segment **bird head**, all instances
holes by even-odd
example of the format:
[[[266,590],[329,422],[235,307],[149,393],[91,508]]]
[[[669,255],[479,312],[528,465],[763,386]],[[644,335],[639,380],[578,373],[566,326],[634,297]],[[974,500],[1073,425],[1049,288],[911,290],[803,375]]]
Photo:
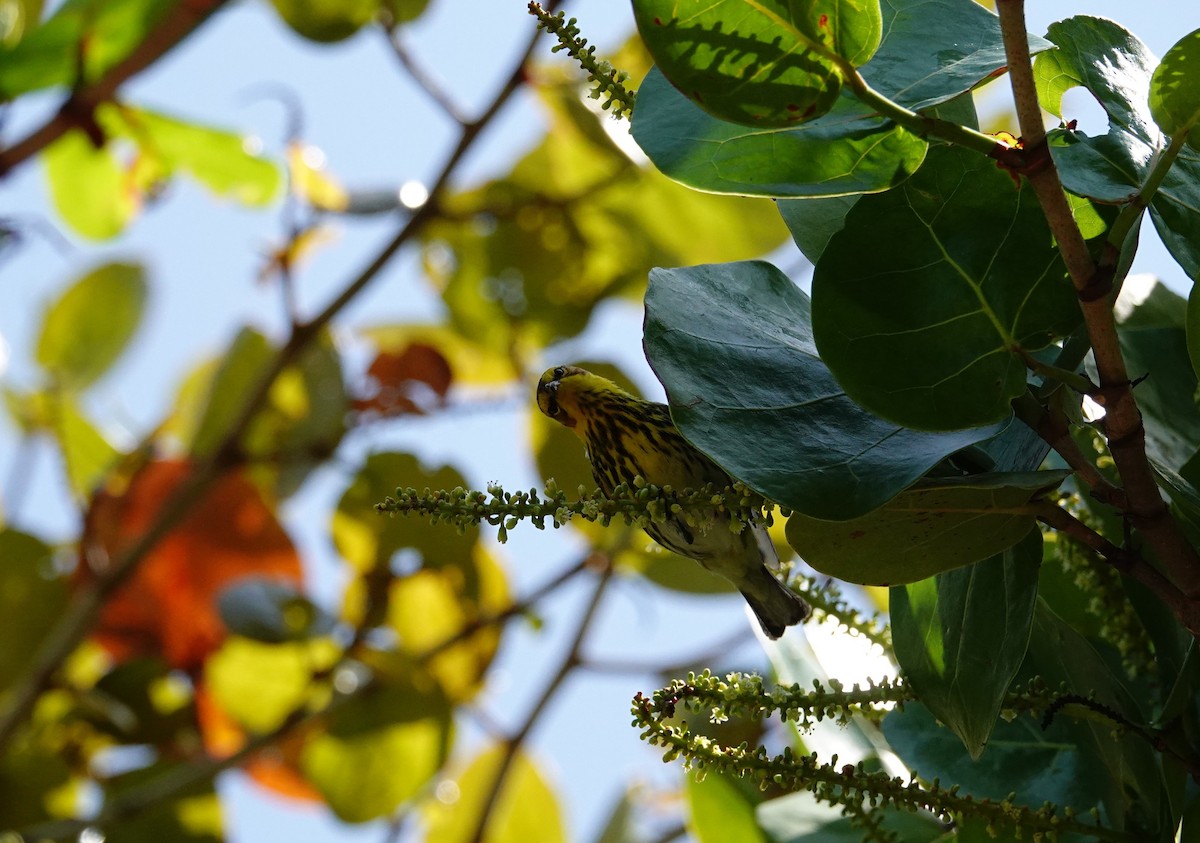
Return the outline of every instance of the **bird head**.
[[[577,407],[574,397],[576,392],[573,385],[582,377],[595,377],[585,370],[575,366],[556,366],[546,370],[539,380],[537,388],[537,400],[539,408],[544,414],[570,428],[574,428],[578,422],[577,414],[573,412]]]

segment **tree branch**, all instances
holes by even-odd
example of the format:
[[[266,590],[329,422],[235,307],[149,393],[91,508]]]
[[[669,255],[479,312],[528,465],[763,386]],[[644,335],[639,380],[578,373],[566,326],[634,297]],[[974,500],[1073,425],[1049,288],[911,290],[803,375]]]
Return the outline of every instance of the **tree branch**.
[[[613,568],[610,563],[600,574],[595,588],[578,626],[570,647],[555,673],[517,731],[502,746],[502,756],[490,789],[476,819],[473,832],[468,839],[471,843],[481,843],[488,828],[488,822],[506,782],[506,778],[519,750],[546,708],[570,673],[580,664],[582,656],[582,645],[591,626],[613,572]]]
[[[1046,147],[1046,137],[1035,87],[1025,25],[1024,0],[998,0],[997,7],[1025,153],[1033,164],[1024,173],[1037,196],[1074,285],[1090,339],[1100,381],[1098,400],[1105,408],[1104,431],[1128,501],[1125,513],[1131,524],[1141,532],[1185,595],[1200,599],[1200,558],[1180,531],[1160,493],[1146,453],[1145,432],[1120,347],[1112,305],[1113,266],[1100,267],[1092,257],[1071,212],[1056,169]]]
[[[100,104],[112,99],[119,87],[130,78],[148,67],[188,36],[227,0],[181,0],[158,26],[125,58],[95,82],[78,87],[47,122],[7,149],[0,149],[0,178],[4,177],[17,166],[32,157],[71,129],[91,123],[94,110]]]

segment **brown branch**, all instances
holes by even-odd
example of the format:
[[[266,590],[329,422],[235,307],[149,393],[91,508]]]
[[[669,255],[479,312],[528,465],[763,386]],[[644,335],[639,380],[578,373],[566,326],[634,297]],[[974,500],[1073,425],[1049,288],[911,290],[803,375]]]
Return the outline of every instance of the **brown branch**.
[[[96,107],[113,98],[118,88],[127,80],[151,65],[190,34],[227,0],[180,0],[167,16],[128,56],[106,72],[101,79],[89,84],[81,84],[46,123],[10,147],[0,150],[0,179],[17,167],[73,128],[94,125],[93,115]]]
[[[1180,621],[1196,638],[1200,639],[1200,601],[1193,599],[1182,593],[1177,586],[1139,555],[1128,549],[1119,547],[1059,506],[1048,501],[1033,504],[1033,514],[1043,523],[1093,551],[1110,564],[1120,573],[1136,580],[1147,588],[1174,613]]]
[[[502,746],[502,755],[492,783],[475,822],[473,832],[468,839],[471,843],[481,843],[488,828],[488,823],[506,783],[506,778],[519,750],[546,708],[570,673],[581,663],[583,643],[591,627],[605,591],[613,573],[611,563],[600,573],[594,590],[578,626],[570,647],[555,673],[517,731]]]
[[[294,326],[289,339],[266,368],[214,453],[199,461],[194,471],[165,502],[154,522],[133,545],[121,553],[112,566],[89,589],[77,593],[70,606],[40,646],[28,671],[10,689],[0,710],[0,753],[61,665],[87,633],[108,596],[130,578],[143,559],[179,521],[227,467],[238,463],[241,436],[259,411],[274,382],[348,303],[373,281],[394,254],[418,234],[437,213],[438,202],[463,156],[524,80],[524,67],[536,44],[536,31],[492,102],[478,118],[462,128],[459,140],[447,159],[430,193],[430,200],[408,219],[397,234],[324,310],[308,322]]]
[[[1145,432],[1120,347],[1112,305],[1112,265],[1099,266],[1092,256],[1071,212],[1055,166],[1046,149],[1046,137],[1034,82],[1025,24],[1024,0],[998,0],[997,6],[1015,103],[1026,155],[1045,163],[1024,172],[1040,203],[1074,286],[1090,339],[1100,382],[1099,402],[1105,407],[1104,431],[1125,492],[1127,504],[1124,515],[1142,533],[1184,594],[1200,600],[1200,556],[1184,537],[1160,493],[1145,450]]]
[[[388,43],[401,66],[424,93],[443,110],[448,117],[459,125],[464,126],[470,122],[463,111],[444,88],[411,53],[404,42],[400,28],[392,28],[386,31]]]
[[[1057,452],[1082,481],[1090,487],[1092,496],[1099,501],[1122,510],[1127,507],[1124,491],[1110,483],[1100,472],[1094,463],[1088,459],[1070,433],[1066,417],[1060,412],[1049,411],[1027,393],[1014,401],[1012,406],[1018,418],[1039,435],[1051,448]]]

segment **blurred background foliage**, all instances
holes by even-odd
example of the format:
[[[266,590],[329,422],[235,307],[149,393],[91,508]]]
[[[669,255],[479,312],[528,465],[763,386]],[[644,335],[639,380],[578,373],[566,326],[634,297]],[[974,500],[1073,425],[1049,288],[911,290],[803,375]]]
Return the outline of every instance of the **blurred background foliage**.
[[[580,647],[593,614],[583,606],[545,629],[546,597],[583,578],[595,582],[594,610],[612,575],[688,594],[728,593],[728,584],[654,547],[640,531],[581,523],[566,528],[576,561],[513,579],[516,560],[479,534],[377,515],[372,506],[400,485],[448,489],[469,484],[457,468],[390,445],[386,431],[408,420],[447,417],[522,407],[549,348],[578,341],[608,302],[633,315],[653,266],[738,260],[766,254],[789,237],[771,201],[696,193],[660,175],[628,139],[626,127],[591,106],[578,71],[554,59],[515,63],[492,111],[503,114],[516,90],[531,101],[544,122],[532,144],[483,177],[462,177],[453,158],[443,182],[412,180],[386,188],[349,188],[312,138],[305,137],[303,93],[272,89],[288,112],[287,140],[278,150],[192,113],[182,90],[167,109],[143,103],[119,84],[169,51],[223,4],[166,0],[0,2],[0,98],[15,117],[5,127],[0,173],[37,170],[50,217],[31,223],[32,207],[3,220],[0,258],[19,266],[21,252],[46,235],[70,244],[70,275],[37,317],[26,377],[6,377],[3,388],[12,448],[0,545],[0,611],[8,620],[0,653],[0,706],[8,716],[0,759],[0,827],[33,838],[77,835],[93,820],[109,840],[220,840],[230,831],[213,779],[239,765],[261,789],[300,805],[323,805],[344,823],[376,822],[390,838],[436,841],[557,841],[572,835],[551,774],[524,746],[566,678],[584,669]],[[178,282],[155,271],[155,255],[112,252],[191,186],[221,205],[272,217],[285,235],[260,258],[259,280],[282,315],[235,325],[217,354],[194,347],[152,422],[132,425],[94,395],[124,356],[157,353],[137,337],[153,332],[155,289]],[[427,2],[372,0],[272,3],[281,21],[302,39],[331,44],[371,29],[441,105],[464,153],[482,145],[495,113],[469,111],[425,76],[405,41]],[[383,221],[417,259],[432,317],[402,320],[344,316],[345,307],[387,261],[347,252],[335,230]],[[507,441],[445,443],[469,462],[472,449],[525,447],[530,470],[569,489],[593,486],[581,447],[569,431],[532,412],[518,447]],[[669,789],[628,796],[595,832],[607,843],[683,835]],[[509,729],[491,720],[486,708],[519,708],[488,675],[513,629],[520,633],[518,683],[546,686],[524,721]],[[44,497],[30,491],[32,455],[49,450],[66,495],[59,534],[24,523]],[[287,511],[310,484],[333,489],[325,519],[328,546],[315,553],[294,541]],[[333,253],[344,270],[324,312],[305,304],[308,266]],[[625,328],[612,359],[584,363],[636,391],[622,367],[638,357],[636,334]],[[87,634],[46,670],[45,645],[66,619]],[[626,787],[618,771],[597,772],[583,799],[609,801]],[[632,675],[678,667],[678,657],[640,651],[634,631]],[[633,38],[611,57],[638,82],[650,62]],[[720,660],[753,637],[740,619],[737,634],[713,653]],[[187,343],[186,326],[175,326],[157,342]],[[242,825],[248,838],[261,837],[252,814]],[[343,268],[365,257],[363,277]]]

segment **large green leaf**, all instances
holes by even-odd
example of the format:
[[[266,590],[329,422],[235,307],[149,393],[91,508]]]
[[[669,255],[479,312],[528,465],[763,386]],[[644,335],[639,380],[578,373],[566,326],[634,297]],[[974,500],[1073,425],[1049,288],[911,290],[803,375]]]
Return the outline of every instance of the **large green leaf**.
[[[1061,712],[1055,722],[1061,725],[1063,738],[1081,750],[1107,777],[1104,798],[1111,824],[1121,828],[1131,824],[1152,825],[1158,822],[1164,793],[1162,779],[1154,751],[1146,741],[1128,729],[1114,734],[1114,724],[1105,716],[1092,716],[1086,713],[1076,720]],[[1111,661],[1104,658],[1087,639],[1071,628],[1039,601],[1023,675],[1039,675],[1049,688],[1063,686],[1066,692],[1088,697],[1104,708],[1136,724],[1144,719],[1137,703],[1110,667]],[[1147,830],[1147,836],[1139,839],[1159,839]]]
[[[97,149],[82,131],[73,129],[48,146],[42,155],[51,198],[59,215],[78,235],[95,240],[111,239],[121,232],[138,211],[139,205],[129,176],[107,144]]]
[[[799,127],[783,129],[741,125],[713,118],[670,86],[659,70],[653,69],[640,86],[633,118],[634,138],[659,169],[674,180],[700,190],[749,195],[781,197],[837,196],[886,190],[910,176],[922,162],[928,144],[919,136],[877,117],[846,96],[832,113]]]
[[[68,482],[77,499],[81,501],[89,500],[99,483],[115,463],[119,453],[116,449],[82,412],[74,398],[68,394],[57,394],[52,399],[55,416],[54,421],[54,434],[58,442]]]
[[[1151,111],[1152,74],[1158,62],[1149,49],[1134,35],[1110,20],[1081,15],[1052,24],[1047,35],[1060,49],[1039,55],[1035,64],[1039,96],[1044,107],[1060,117],[1062,94],[1080,84],[1094,95],[1108,115],[1107,133],[1090,137],[1085,131],[1060,129],[1050,133],[1051,152],[1065,187],[1080,195],[1110,203],[1124,203],[1140,188],[1164,143]],[[1184,149],[1151,199],[1150,210],[1157,231],[1172,255],[1193,279],[1200,274],[1200,153]],[[1180,102],[1188,93],[1173,95],[1171,101]]]
[[[144,269],[137,264],[109,263],[98,267],[79,278],[46,312],[36,346],[36,359],[58,386],[69,389],[82,389],[100,378],[120,356],[140,323],[147,293]]]
[[[104,107],[98,111],[98,119],[108,136],[126,138],[136,145],[142,158],[141,167],[152,167],[159,178],[168,178],[177,171],[184,171],[218,196],[232,199],[249,206],[263,206],[275,200],[283,184],[282,173],[277,165],[249,150],[244,136],[236,132],[201,125],[158,112],[123,105]]]
[[[1104,775],[1094,768],[1091,758],[1071,741],[1061,722],[1056,721],[1050,730],[1043,730],[1035,720],[1028,716],[997,724],[991,745],[981,758],[973,759],[964,754],[959,739],[935,719],[935,715],[920,703],[908,703],[888,714],[883,724],[883,732],[890,746],[912,770],[926,780],[939,778],[943,784],[952,783],[961,787],[962,795],[998,801],[1013,793],[1015,803],[1037,809],[1047,801],[1059,806],[1070,807],[1080,813],[1097,806],[1104,791]]]
[[[402,803],[412,798],[444,764],[450,747],[452,732],[451,706],[439,692],[404,683],[393,683],[377,690],[371,690],[336,709],[327,731],[311,738],[306,744],[301,759],[304,775],[320,790],[330,808],[346,822],[363,822],[392,814]]]
[[[980,758],[998,719],[1004,696],[1026,653],[1038,589],[1038,572],[1043,554],[1040,531],[1030,531],[1022,541],[1002,553],[969,566],[939,574],[934,577],[891,589],[889,602],[894,650],[902,671],[924,705],[959,737],[973,759]]]
[[[219,650],[208,659],[205,665],[205,684],[223,711],[252,733],[267,733],[277,728],[321,690],[316,677],[336,662],[338,654],[336,645],[328,639],[270,644],[235,635],[228,638]]]
[[[653,270],[646,299],[645,349],[647,358],[667,390],[674,421],[686,437],[735,476],[770,499],[817,518],[844,519],[862,515],[885,503],[950,454],[998,434],[1003,424],[948,433],[919,432],[895,426],[864,411],[846,396],[817,354],[812,338],[808,297],[778,270],[762,261]]]
[[[10,47],[0,46],[0,101],[13,99],[22,94],[51,87],[70,87],[82,82],[94,81],[129,54],[175,4],[177,0],[66,0],[46,22],[26,33],[25,37]]]
[[[1151,114],[1163,132],[1170,136],[1180,132],[1190,132],[1200,120],[1200,88],[1194,83],[1200,74],[1200,28],[1178,41],[1166,54],[1152,76],[1148,106]],[[1200,148],[1200,141],[1195,134],[1190,134],[1189,143],[1195,148]]]
[[[876,116],[845,91],[829,114],[798,127],[770,128],[756,121],[752,127],[730,124],[710,115],[666,83],[661,74],[652,72],[641,86],[633,119],[634,137],[656,166],[670,177],[700,190],[743,194],[799,197],[832,196],[886,190],[907,178],[921,162],[927,146],[922,139]],[[882,5],[883,39],[878,51],[861,72],[874,89],[909,109],[927,109],[955,98],[989,80],[1007,65],[996,17],[977,4],[963,0],[893,0]],[[1033,53],[1051,48],[1051,43],[1031,36],[1028,42]]]
[[[966,477],[922,481],[875,511],[848,521],[826,521],[794,513],[787,523],[788,540],[806,562],[818,570],[847,581],[872,585],[903,585],[976,562],[1012,547],[1035,527],[1035,518],[1025,506],[1061,483],[1069,471],[1044,471],[1021,474],[983,474]]]
[[[276,11],[288,26],[304,38],[321,43],[330,43],[343,40],[353,35],[380,13],[381,0],[270,0]]]
[[[844,816],[840,807],[820,802],[809,792],[796,792],[762,802],[757,806],[756,815],[759,825],[775,843],[861,843],[864,833],[859,819]],[[880,819],[879,829],[884,833],[896,835],[894,839],[908,843],[932,843],[944,839],[945,828],[930,815],[899,810],[880,810],[872,813],[872,819]]]
[[[745,788],[736,779],[711,771],[701,780],[688,775],[685,788],[689,811],[689,831],[698,843],[726,843],[731,840],[743,843],[767,843],[767,838],[759,828],[755,815],[756,800],[750,798]]]
[[[1073,330],[1082,321],[1076,298],[1034,193],[1026,183],[1014,189],[1013,180],[986,158],[962,149],[933,148],[921,170],[899,189],[862,198],[847,215],[844,227],[830,240],[815,271],[813,283],[813,333],[819,352],[849,396],[867,409],[900,424],[919,429],[952,430],[994,422],[1009,416],[1010,400],[1026,390],[1026,366],[1021,352],[1035,351]]]
[[[878,0],[803,0],[787,3],[772,0],[751,4],[736,0],[633,0],[634,13],[640,34],[661,70],[674,86],[716,118],[766,127],[794,125],[827,112],[836,101],[844,79],[837,61],[839,56],[857,65],[866,61],[878,46],[881,28]]]

